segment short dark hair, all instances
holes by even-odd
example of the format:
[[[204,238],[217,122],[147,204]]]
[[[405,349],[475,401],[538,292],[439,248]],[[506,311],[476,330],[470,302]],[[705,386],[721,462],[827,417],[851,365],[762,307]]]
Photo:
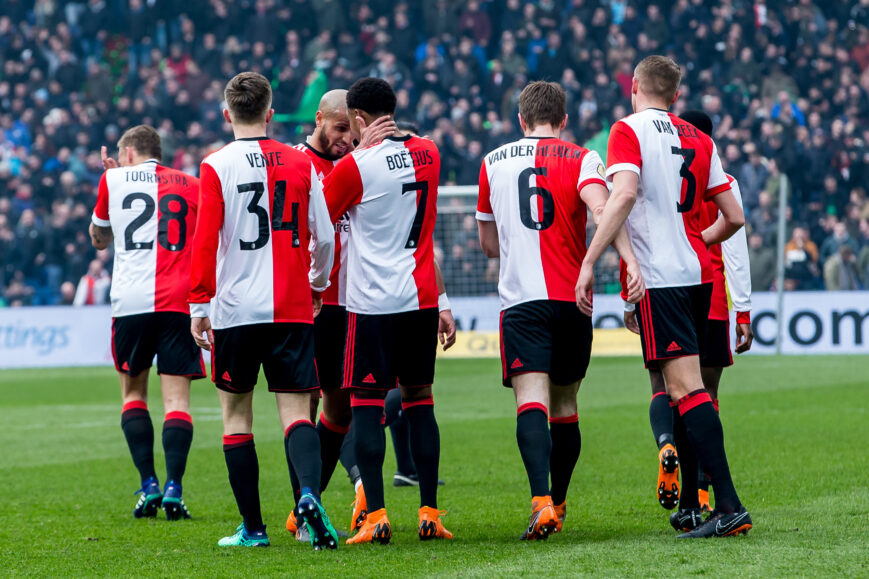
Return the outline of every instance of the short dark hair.
[[[140,155],[162,161],[162,154],[161,137],[154,128],[146,125],[139,125],[129,129],[123,133],[118,142],[118,148],[123,149],[127,147],[131,147]]]
[[[528,129],[541,125],[550,125],[558,128],[564,120],[566,113],[566,94],[561,85],[555,82],[535,81],[530,83],[524,88],[519,97],[519,113],[524,120]]]
[[[346,98],[348,109],[357,109],[372,115],[393,115],[396,107],[396,95],[389,83],[382,79],[371,77],[366,77],[358,80],[352,84],[348,90]]]
[[[416,124],[412,122],[406,121],[397,121],[396,124],[397,129],[401,131],[415,135],[419,136],[419,130]]]
[[[266,115],[272,101],[272,91],[269,81],[261,74],[254,72],[242,72],[231,79],[227,85],[224,92],[226,103],[233,120],[243,124],[251,124],[264,121]]]
[[[687,110],[681,114],[679,118],[691,124],[699,130],[707,135],[712,136],[713,128],[713,123],[708,114],[701,110]]]
[[[670,58],[660,55],[651,55],[642,60],[635,69],[635,75],[639,82],[641,90],[648,95],[664,99],[668,102],[672,102],[675,97],[681,82],[681,71],[678,65]]]

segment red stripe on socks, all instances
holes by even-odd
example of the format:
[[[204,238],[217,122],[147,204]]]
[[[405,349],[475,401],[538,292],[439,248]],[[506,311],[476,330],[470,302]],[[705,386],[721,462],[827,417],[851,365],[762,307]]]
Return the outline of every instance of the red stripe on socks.
[[[680,416],[697,407],[705,403],[711,403],[712,401],[711,397],[706,389],[700,389],[692,392],[682,398],[678,402],[678,408]]]
[[[548,415],[548,411],[545,405],[541,403],[537,402],[531,402],[520,405],[517,410],[517,416],[526,412],[534,410],[538,410],[542,411],[546,415]]]
[[[578,423],[578,414],[573,414],[573,415],[562,417],[550,417],[549,420],[550,424],[565,424]]]

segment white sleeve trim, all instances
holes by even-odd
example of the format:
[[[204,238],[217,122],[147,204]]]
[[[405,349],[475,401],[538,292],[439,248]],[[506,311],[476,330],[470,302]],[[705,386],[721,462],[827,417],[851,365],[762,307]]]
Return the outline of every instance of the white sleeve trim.
[[[476,211],[476,218],[478,221],[495,222],[495,217],[493,214]]]
[[[613,174],[623,171],[630,171],[635,173],[639,176],[641,175],[641,171],[639,167],[632,163],[621,163],[610,166],[607,170],[606,173],[606,181],[612,181]]]
[[[744,226],[732,236],[721,244],[722,250],[722,256],[725,266],[726,280],[734,311],[743,312],[751,310],[751,284],[749,256],[746,232]],[[743,203],[737,181],[735,180],[730,183],[732,193],[741,208]]]
[[[204,303],[189,303],[190,314],[191,318],[204,318],[210,316],[210,302]]]
[[[92,221],[95,225],[99,227],[110,228],[112,223],[108,220],[104,220],[100,218],[94,213],[92,215]]]

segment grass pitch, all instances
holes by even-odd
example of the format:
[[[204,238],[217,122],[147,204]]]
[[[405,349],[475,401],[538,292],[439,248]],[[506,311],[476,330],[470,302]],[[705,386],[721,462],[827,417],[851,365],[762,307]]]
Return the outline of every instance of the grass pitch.
[[[472,576],[569,575],[632,576],[868,576],[869,568],[869,494],[866,451],[869,357],[758,357],[741,359],[723,376],[721,410],[735,483],[756,524],[746,537],[678,543],[655,496],[656,454],[647,419],[649,383],[638,359],[594,359],[579,397],[583,448],[569,496],[566,529],[543,544],[517,541],[526,523],[530,505],[525,475],[515,441],[515,408],[511,393],[500,386],[498,361],[440,360],[435,387],[436,411],[441,429],[442,447],[440,507],[449,511],[444,524],[457,535],[453,542],[419,542],[415,533],[418,493],[412,488],[391,487],[392,453],[387,450],[386,498],[394,535],[391,546],[341,546],[337,552],[316,552],[292,539],[283,527],[291,501],[280,428],[272,397],[263,388],[257,394],[255,432],[261,470],[260,489],[272,546],[267,549],[221,549],[215,544],[240,523],[223,462],[219,402],[210,382],[195,382],[192,401],[195,435],[183,488],[193,521],[133,520],[132,513],[138,481],[119,426],[119,388],[113,368],[0,372],[0,489],[0,574],[135,576],[399,576],[450,575]],[[323,499],[333,522],[347,530],[353,493],[340,467]],[[156,422],[158,474],[165,478],[159,442],[161,409],[155,376],[150,407]]]

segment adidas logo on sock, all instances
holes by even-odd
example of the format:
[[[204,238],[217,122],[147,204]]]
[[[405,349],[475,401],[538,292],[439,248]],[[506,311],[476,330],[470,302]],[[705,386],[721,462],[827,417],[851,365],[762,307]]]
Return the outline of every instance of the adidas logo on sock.
[[[369,373],[362,381],[363,383],[372,384],[376,384],[376,380],[373,376],[373,374]]]
[[[517,357],[513,362],[511,365],[511,369],[515,369],[523,367],[523,365],[519,358]]]
[[[668,347],[666,352],[672,352],[676,351],[681,350],[681,347],[674,341],[672,341]]]

